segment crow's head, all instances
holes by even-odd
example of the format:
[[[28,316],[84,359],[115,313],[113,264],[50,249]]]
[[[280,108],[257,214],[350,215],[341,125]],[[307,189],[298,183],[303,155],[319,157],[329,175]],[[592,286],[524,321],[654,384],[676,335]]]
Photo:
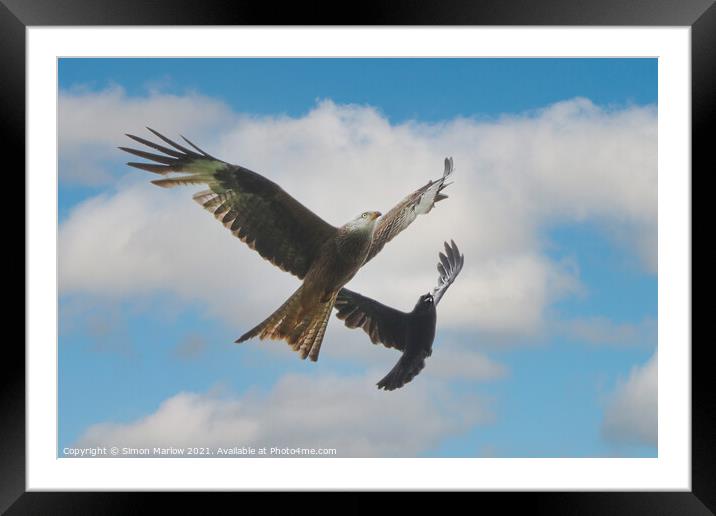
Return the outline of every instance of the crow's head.
[[[434,309],[434,299],[432,293],[428,293],[420,297],[414,308],[413,312],[426,312]]]

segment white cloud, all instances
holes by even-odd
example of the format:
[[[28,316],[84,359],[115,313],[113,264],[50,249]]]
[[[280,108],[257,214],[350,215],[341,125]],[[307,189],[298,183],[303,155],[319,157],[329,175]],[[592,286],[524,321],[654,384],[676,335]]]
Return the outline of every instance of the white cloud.
[[[602,428],[602,434],[607,440],[616,444],[644,444],[656,446],[658,441],[658,392],[657,355],[656,351],[645,365],[633,367],[627,380],[619,382],[606,407]]]
[[[92,185],[109,183],[113,178],[105,167],[107,160],[126,161],[115,147],[128,144],[124,133],[145,133],[144,125],[149,125],[158,130],[167,128],[184,133],[190,133],[198,138],[208,137],[209,134],[227,126],[234,117],[229,108],[223,102],[195,93],[176,95],[154,91],[143,97],[128,96],[122,87],[114,86],[101,91],[67,90],[60,91],[58,105],[58,136],[61,180]]]
[[[77,207],[61,226],[58,248],[60,273],[59,284],[61,294],[77,292],[118,299],[164,291],[185,300],[200,300],[206,303],[211,314],[224,319],[227,323],[242,327],[265,316],[266,307],[280,303],[281,292],[287,297],[298,284],[296,279],[272,267],[237,239],[192,201],[185,191],[162,191],[142,182],[121,189],[116,195],[95,197]],[[271,283],[272,289],[258,288],[267,282]]]
[[[434,384],[415,384],[412,388],[387,393],[376,389],[372,378],[286,375],[267,394],[253,391],[239,396],[181,392],[163,402],[155,412],[130,423],[102,423],[90,426],[77,442],[76,446],[163,447],[184,447],[195,446],[224,447],[243,446],[336,448],[338,456],[361,457],[387,457],[414,456],[437,445],[444,437],[467,430],[472,425],[489,422],[491,418],[485,399],[473,397],[456,398]],[[459,403],[463,410],[456,410]]]
[[[78,146],[83,140],[116,144],[115,137],[144,124],[162,127],[171,137],[182,132],[215,156],[250,167],[275,181],[327,221],[339,225],[364,209],[386,210],[411,191],[441,174],[443,156],[455,156],[455,184],[448,189],[450,198],[419,219],[355,277],[350,287],[389,305],[409,311],[419,295],[435,286],[437,253],[445,239],[454,238],[466,256],[466,267],[439,307],[440,326],[509,335],[532,334],[543,326],[545,309],[556,300],[580,290],[578,267],[569,261],[556,262],[543,254],[538,231],[558,222],[594,220],[608,228],[618,227],[632,235],[656,234],[656,114],[653,108],[632,107],[604,111],[583,98],[562,102],[535,113],[489,121],[458,119],[437,124],[405,123],[393,126],[372,107],[321,102],[303,118],[237,116],[207,98],[191,96],[170,102],[158,95],[141,100],[107,92],[99,94],[72,97],[87,113],[67,120],[61,146]],[[76,206],[59,229],[60,292],[124,298],[159,291],[206,304],[208,311],[241,331],[266,317],[298,286],[297,280],[270,265],[232,236],[190,199],[192,189],[160,190],[150,185],[144,172],[132,171],[113,195],[103,195]],[[183,112],[184,100],[202,112],[197,130],[190,128],[191,116],[172,121],[167,112]],[[217,139],[199,137],[213,118],[232,120]],[[112,126],[91,137],[93,126],[108,118]]]

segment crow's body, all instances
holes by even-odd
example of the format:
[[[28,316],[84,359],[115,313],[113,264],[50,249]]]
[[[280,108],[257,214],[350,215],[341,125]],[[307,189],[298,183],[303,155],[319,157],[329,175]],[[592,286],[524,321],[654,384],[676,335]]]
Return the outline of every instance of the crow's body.
[[[411,312],[406,313],[384,305],[374,300],[344,288],[339,293],[335,304],[338,318],[343,320],[348,328],[362,328],[368,335],[374,344],[380,343],[389,348],[393,348],[402,352],[402,356],[390,372],[377,384],[380,389],[393,390],[401,387],[412,380],[425,367],[425,359],[432,354],[432,346],[436,331],[436,305],[462,269],[464,262],[464,256],[460,255],[457,247],[453,241],[450,246],[445,242],[445,254],[439,253],[440,261],[437,266],[440,275],[438,285],[432,292],[421,296]]]
[[[412,380],[425,367],[425,359],[432,354],[432,345],[436,331],[436,311],[434,302],[426,302],[426,296],[421,296],[413,310],[408,316],[410,320],[406,328],[406,345],[400,359],[388,374],[377,384],[379,389],[392,390],[401,387]]]

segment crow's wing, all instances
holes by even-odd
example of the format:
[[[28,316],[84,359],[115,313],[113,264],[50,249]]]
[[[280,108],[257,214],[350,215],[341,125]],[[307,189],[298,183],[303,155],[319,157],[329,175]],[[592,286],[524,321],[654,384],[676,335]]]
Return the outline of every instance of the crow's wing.
[[[374,344],[380,343],[389,348],[394,348],[404,352],[406,346],[407,328],[410,323],[410,315],[400,311],[384,305],[376,301],[344,288],[339,293],[335,303],[338,318],[344,321],[346,326],[350,328],[362,328]]]
[[[451,244],[445,243],[445,254],[439,252],[439,263],[436,265],[439,273],[438,285],[433,289],[432,294],[434,298],[434,302],[436,306],[449,287],[455,280],[464,265],[464,255],[461,255],[455,243],[451,239]]]
[[[167,147],[133,135],[126,136],[163,154],[157,154],[125,147],[119,148],[154,163],[129,162],[130,166],[162,175],[173,173],[184,174],[151,181],[156,185],[167,188],[182,185],[205,184],[209,189],[195,194],[193,198],[219,220],[236,236],[276,266],[303,279],[325,240],[336,234],[338,229],[326,222],[296,200],[275,183],[248,169],[222,161],[208,154],[184,138],[191,149],[185,147],[148,128],[155,135],[172,148]]]
[[[398,234],[405,229],[421,214],[429,213],[437,202],[448,197],[441,192],[450,184],[445,182],[454,170],[452,158],[445,158],[443,176],[434,182],[430,181],[424,186],[407,196],[378,220],[374,234],[373,242],[366,261],[370,260],[391,240]]]

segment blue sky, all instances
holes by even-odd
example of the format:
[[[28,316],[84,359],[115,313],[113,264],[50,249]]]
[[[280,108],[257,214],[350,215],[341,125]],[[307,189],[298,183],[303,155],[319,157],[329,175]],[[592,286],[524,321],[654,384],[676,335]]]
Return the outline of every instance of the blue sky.
[[[648,390],[656,346],[657,282],[655,265],[656,197],[649,187],[655,181],[656,59],[206,59],[61,59],[59,65],[60,109],[59,224],[60,228],[59,447],[123,438],[135,444],[165,425],[167,401],[191,392],[213,407],[211,424],[249,422],[261,429],[271,426],[268,404],[275,403],[286,421],[298,417],[284,401],[284,385],[307,383],[307,397],[325,383],[346,396],[345,410],[391,418],[396,406],[416,407],[407,417],[382,423],[409,432],[440,417],[442,424],[420,432],[406,449],[390,432],[373,437],[381,446],[344,451],[349,454],[528,457],[656,456],[655,431],[631,419],[655,420],[655,393]],[[305,174],[347,154],[358,163],[395,158],[399,164],[406,149],[437,156],[424,172],[396,171],[378,199],[394,202],[435,175],[443,154],[456,154],[456,182],[445,205],[419,220],[383,251],[387,258],[365,270],[362,293],[407,309],[432,279],[435,257],[449,227],[466,254],[466,270],[438,309],[438,335],[425,371],[392,400],[372,386],[398,357],[332,321],[318,364],[303,362],[282,343],[231,345],[252,317],[238,313],[234,319],[212,303],[211,294],[199,293],[160,273],[142,278],[154,255],[176,258],[175,241],[191,246],[193,233],[172,235],[172,219],[208,229],[217,223],[192,202],[189,193],[146,188],[147,178],[128,170],[116,145],[127,144],[122,134],[147,125],[175,136],[180,132],[219,157],[245,156],[254,170],[267,175],[290,162]],[[220,243],[213,255],[218,270],[239,257],[235,281],[252,309],[268,314],[283,301],[289,281],[220,228],[195,242]],[[286,188],[320,214],[321,197],[312,193],[338,172],[330,168],[302,182],[286,170]],[[333,420],[318,429],[300,420],[302,430],[322,443],[342,443],[339,434],[369,440],[357,424],[349,431]],[[403,259],[409,291],[399,292],[384,279]],[[486,364],[485,373],[473,374],[440,359],[441,353],[465,364]],[[420,257],[407,258],[421,234],[435,236]],[[373,182],[379,168],[368,167],[356,177]],[[385,135],[382,141],[365,143],[364,132]],[[337,145],[329,137],[337,128],[348,136]],[[245,262],[265,278],[241,273]],[[474,223],[458,225],[450,222],[459,215]],[[179,404],[190,419],[198,408]],[[324,207],[334,217],[344,216],[338,207]],[[207,285],[222,285],[203,270]],[[351,351],[336,351],[344,336]],[[186,444],[197,437],[181,435],[176,442]],[[314,403],[335,403],[317,395]],[[270,439],[285,438],[271,428]],[[138,256],[132,242],[142,241]]]
[[[493,116],[505,113],[517,113],[538,108],[571,97],[584,96],[601,105],[632,103],[647,104],[657,101],[657,63],[655,59],[404,59],[249,59],[216,59],[61,59],[59,65],[60,88],[67,89],[80,86],[101,90],[110,82],[122,85],[130,95],[141,95],[153,87],[176,93],[194,90],[222,100],[239,112],[266,114],[285,113],[292,116],[304,115],[313,105],[316,98],[330,98],[337,102],[376,105],[393,123],[413,118],[429,121],[445,120],[457,116]]]

